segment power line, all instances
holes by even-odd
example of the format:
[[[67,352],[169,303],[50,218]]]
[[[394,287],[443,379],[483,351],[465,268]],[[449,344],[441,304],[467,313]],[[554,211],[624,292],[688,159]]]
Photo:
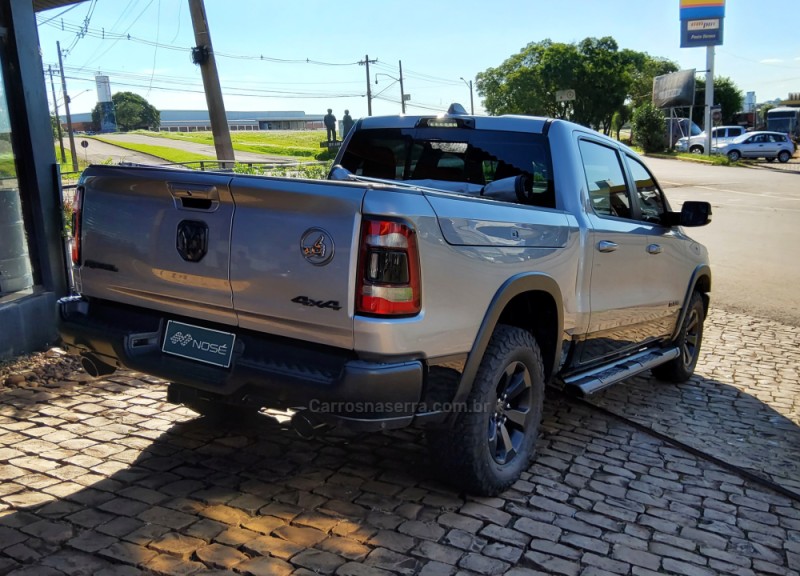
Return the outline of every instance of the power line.
[[[252,82],[222,81],[228,89],[248,90],[256,92],[261,92],[281,94],[313,95],[322,94],[339,94],[346,90],[327,91],[289,90],[272,87],[277,85],[290,87],[295,84],[290,83]],[[135,73],[103,69],[104,74],[113,76],[115,85],[120,84],[120,80],[129,80],[128,85],[147,87],[151,80],[151,75],[144,73]],[[174,85],[178,83],[185,86],[201,86],[199,79],[186,77],[152,75],[152,81]],[[94,82],[93,72],[85,71],[79,68],[64,66],[65,73],[70,73],[70,79],[79,81]],[[312,85],[319,84],[331,86],[331,83],[312,83]],[[346,84],[353,84],[357,82],[350,82]],[[261,88],[252,87],[255,85]],[[356,94],[362,97],[363,94]]]
[[[128,32],[136,22],[152,4],[154,0],[149,1],[136,19],[132,21],[122,33],[112,31],[123,19],[125,13],[140,3],[130,0],[110,31],[89,27],[87,21],[82,25],[66,22],[62,24],[64,30],[106,41],[112,44],[100,53],[101,46],[94,53],[93,57],[79,68],[70,70],[75,74],[79,74],[93,62],[107,53],[121,40],[154,47],[154,60],[159,49],[190,53],[190,48],[160,41],[160,31],[158,27],[155,41],[132,35]],[[358,82],[288,82],[284,83],[268,82],[248,82],[248,87],[237,87],[237,81],[225,81],[226,93],[233,95],[257,96],[262,95],[287,98],[330,98],[363,97],[363,94],[309,92],[301,90],[258,89],[250,87],[254,84],[266,86],[335,85],[354,84]],[[331,62],[316,60],[310,58],[294,59],[277,58],[263,55],[241,54],[214,51],[217,57],[239,60],[255,61],[291,65],[342,66],[367,65],[366,61],[344,62]],[[151,75],[142,75],[104,70],[118,77],[147,80],[147,85],[130,82],[114,81],[115,85],[128,86],[166,91],[176,91],[171,85],[182,79],[174,76],[167,78],[157,76],[154,72],[156,67],[153,63]],[[411,70],[406,68],[403,75],[429,85],[417,89],[460,86],[460,80],[449,79]],[[439,111],[443,107],[419,102],[408,102],[408,105],[423,109]],[[396,72],[393,66],[375,59],[368,62],[378,69]],[[367,92],[368,108],[371,108],[372,95],[368,77]],[[58,28],[60,26],[52,23],[50,19],[39,24]],[[196,78],[184,78],[183,81],[190,86],[196,82]],[[169,87],[161,85],[155,86],[155,82],[170,83]],[[381,97],[378,99],[396,102],[398,101]],[[76,80],[84,80],[78,76]]]
[[[305,93],[274,90],[244,89],[242,88],[226,88],[225,94],[232,96],[262,97],[274,97],[300,99],[311,98],[344,98],[363,97],[364,95],[360,93],[329,93],[311,92]],[[165,86],[158,84],[154,84],[151,89],[155,90],[173,92],[183,92],[205,94],[204,90],[201,84],[187,85],[176,87],[174,82],[170,82],[170,86]],[[142,88],[148,88],[148,83],[124,82],[114,80],[114,86],[120,86]],[[77,76],[66,76],[67,79],[77,81],[94,81],[93,79]]]
[[[150,91],[152,88],[152,83],[156,68],[156,62],[158,50],[157,45],[154,49],[153,58],[153,63],[151,69],[150,83],[148,89],[147,95],[149,98]],[[161,0],[158,0],[157,11],[156,43],[157,44],[159,39],[160,31],[161,9]]]
[[[65,55],[68,55],[77,44],[85,35],[95,9],[97,0],[93,0],[90,4],[89,9],[83,23],[80,27],[75,36],[75,37],[70,45],[64,52]]]
[[[155,76],[151,86],[149,74],[142,74],[106,71],[114,77],[113,85],[128,88],[150,88],[155,91],[166,92],[179,92],[204,94],[202,83],[195,79],[181,78],[162,76]],[[292,99],[318,99],[363,98],[366,94],[342,91],[311,92],[305,91],[294,91],[264,88],[260,89],[251,87],[253,83],[247,83],[248,87],[229,83],[222,83],[226,95],[261,98],[268,97]],[[65,66],[65,73],[70,72],[65,77],[71,81],[95,83],[94,77],[86,74],[81,74],[81,69]],[[438,112],[443,110],[443,106],[419,101],[407,101],[405,106]],[[384,96],[380,94],[372,98],[400,105],[399,99]],[[180,82],[180,86],[176,88],[176,80]]]
[[[45,24],[51,21],[60,17],[76,7],[79,7],[77,3],[70,6],[64,10],[44,21],[39,23],[40,24]]]
[[[133,24],[123,33],[118,33],[88,28],[74,24],[64,23],[62,28],[66,31],[71,31],[102,40],[114,40],[114,42],[101,56],[108,52],[119,40],[125,39],[132,42],[169,50],[180,51],[189,53],[191,49],[186,47],[154,41],[132,35],[127,32]],[[223,58],[242,60],[259,61],[283,64],[307,64],[338,67],[343,66],[353,66],[358,65],[358,61],[350,62],[327,62],[309,58],[299,59],[285,59],[259,55],[239,54],[215,51],[215,56]],[[47,22],[40,22],[51,27],[61,28],[61,26]],[[145,9],[154,1],[150,0]],[[84,67],[89,65],[91,61],[86,63]]]

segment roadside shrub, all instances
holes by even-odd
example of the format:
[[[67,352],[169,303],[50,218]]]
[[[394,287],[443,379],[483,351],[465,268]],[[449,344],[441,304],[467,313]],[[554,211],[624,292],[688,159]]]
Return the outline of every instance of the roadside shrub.
[[[323,164],[303,164],[284,166],[276,166],[266,167],[258,165],[236,164],[233,169],[234,173],[247,174],[251,174],[280,177],[316,179],[325,179],[330,169],[330,162]]]
[[[664,137],[664,127],[665,125],[664,114],[650,103],[645,103],[639,107],[634,111],[632,123],[633,131],[633,142],[642,148],[645,153],[653,153],[663,151],[665,146]]]

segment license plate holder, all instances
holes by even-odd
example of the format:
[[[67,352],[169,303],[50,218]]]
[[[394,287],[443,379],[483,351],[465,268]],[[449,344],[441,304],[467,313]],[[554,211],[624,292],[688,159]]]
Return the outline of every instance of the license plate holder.
[[[236,335],[232,333],[201,327],[172,320],[168,320],[161,352],[224,368],[230,368]]]

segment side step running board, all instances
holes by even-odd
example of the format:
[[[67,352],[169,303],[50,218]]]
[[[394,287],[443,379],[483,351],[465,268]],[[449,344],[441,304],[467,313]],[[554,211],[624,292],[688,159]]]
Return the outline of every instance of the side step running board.
[[[621,381],[678,357],[681,353],[678,347],[664,349],[646,350],[619,360],[612,364],[564,377],[565,390],[579,396],[587,396],[595,393]]]

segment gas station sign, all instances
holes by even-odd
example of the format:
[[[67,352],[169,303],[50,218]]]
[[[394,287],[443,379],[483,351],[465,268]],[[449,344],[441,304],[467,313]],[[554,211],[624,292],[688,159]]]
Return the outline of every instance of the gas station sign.
[[[680,0],[681,40],[681,47],[694,47],[722,45],[723,41],[725,6],[725,0]]]

